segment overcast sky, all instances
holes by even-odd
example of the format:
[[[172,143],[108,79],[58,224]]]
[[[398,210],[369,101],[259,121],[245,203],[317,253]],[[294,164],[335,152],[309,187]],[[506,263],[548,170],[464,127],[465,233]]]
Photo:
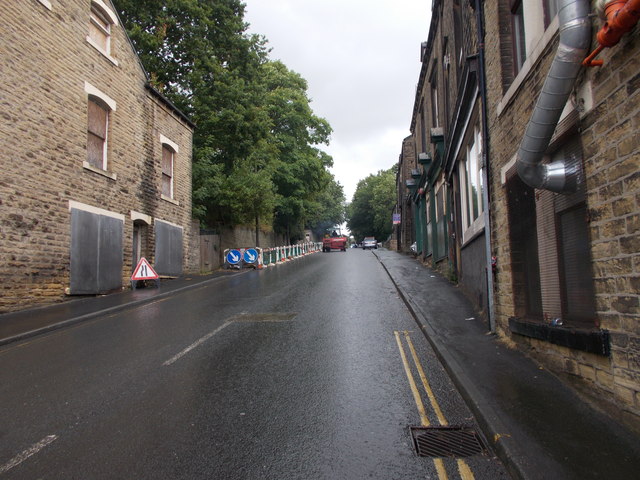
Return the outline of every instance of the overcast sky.
[[[358,181],[383,169],[387,169],[397,162],[403,138],[408,137],[417,81],[421,65],[419,59],[420,43],[427,40],[430,18],[431,0],[244,0],[246,7],[245,21],[250,24],[249,32],[264,35],[268,40],[271,60],[280,60],[290,69],[300,74],[309,83],[308,94],[312,101],[311,106],[315,114],[328,120],[334,130],[329,147],[323,147],[334,159],[332,171],[344,189],[347,201],[351,201]]]

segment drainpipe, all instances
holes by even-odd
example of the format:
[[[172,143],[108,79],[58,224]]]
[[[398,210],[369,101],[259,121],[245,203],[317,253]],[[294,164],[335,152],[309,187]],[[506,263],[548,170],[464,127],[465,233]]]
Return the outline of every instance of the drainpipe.
[[[491,232],[489,200],[489,179],[488,171],[489,167],[488,156],[489,142],[487,104],[485,69],[485,50],[484,39],[485,35],[484,26],[483,11],[481,5],[481,0],[475,0],[475,7],[477,22],[477,26],[478,46],[479,50],[478,57],[478,67],[479,87],[481,98],[482,136],[482,158],[483,166],[482,171],[484,188],[483,193],[485,229],[485,243],[486,265],[487,289],[487,312],[489,323],[491,333],[496,333],[496,329],[494,307],[494,288],[491,243]]]
[[[574,85],[591,41],[591,21],[589,17],[590,5],[589,0],[558,0],[559,34],[559,45],[521,143],[517,155],[517,171],[522,180],[531,187],[559,193],[569,193],[576,190],[577,172],[565,158],[549,164],[542,164],[543,157]]]

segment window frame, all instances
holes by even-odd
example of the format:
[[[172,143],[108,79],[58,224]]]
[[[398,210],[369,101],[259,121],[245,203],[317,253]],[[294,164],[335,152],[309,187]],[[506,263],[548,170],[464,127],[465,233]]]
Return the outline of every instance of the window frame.
[[[160,135],[161,151],[161,157],[160,161],[161,165],[160,182],[160,191],[162,199],[172,202],[176,202],[175,197],[175,169],[177,157],[179,150],[179,145],[162,134]],[[164,156],[166,150],[171,153],[170,172],[165,171],[165,160]],[[169,192],[165,192],[165,178],[169,178]]]
[[[432,128],[440,128],[440,114],[438,102],[439,98],[438,90],[437,75],[437,64],[434,60],[432,71],[429,82],[430,86],[430,97],[432,117]]]
[[[110,126],[112,119],[113,112],[116,111],[117,105],[114,100],[92,85],[85,81],[85,87],[87,111],[87,143],[86,148],[87,152],[87,156],[83,162],[83,167],[88,170],[95,172],[115,180],[117,177],[115,173],[109,172],[109,154],[110,132]],[[95,135],[89,128],[89,114],[89,102],[92,102],[107,112],[106,116],[105,135],[103,147],[102,166],[97,166],[89,162],[89,148],[88,139],[90,134]]]
[[[118,17],[102,0],[92,0],[89,17],[89,32],[85,40],[114,64],[117,66],[118,62],[112,55],[112,51],[113,27],[119,26]],[[104,34],[104,47],[99,40],[94,39],[92,31],[98,31]]]
[[[513,73],[516,77],[521,70],[527,58],[526,45],[526,27],[524,17],[524,6],[522,0],[511,0],[510,10],[511,16],[512,44],[513,66]]]
[[[91,167],[107,171],[108,150],[109,114],[109,108],[97,97],[90,95],[87,102],[87,114],[88,122],[87,132],[88,136],[87,143],[87,161]],[[100,145],[98,149],[94,153],[91,138],[97,138]],[[96,109],[99,111],[97,115],[93,113]],[[93,128],[97,123],[100,128]],[[101,114],[101,117],[96,116]]]
[[[460,187],[461,217],[461,222],[463,238],[463,244],[470,240],[483,230],[485,225],[484,218],[484,213],[486,206],[484,203],[483,192],[486,187],[483,182],[482,147],[482,139],[480,126],[476,124],[471,127],[464,151],[464,157],[461,158],[458,164],[458,174]],[[473,191],[472,174],[475,178],[476,186],[475,199]]]

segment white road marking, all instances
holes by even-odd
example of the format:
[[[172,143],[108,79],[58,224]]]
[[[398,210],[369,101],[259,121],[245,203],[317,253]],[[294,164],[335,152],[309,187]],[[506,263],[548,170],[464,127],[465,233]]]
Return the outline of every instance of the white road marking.
[[[163,363],[163,365],[168,366],[172,364],[183,356],[209,339],[218,333],[233,322],[227,321],[215,330],[204,336],[182,351]]]
[[[58,438],[56,435],[49,435],[40,441],[24,451],[9,461],[9,462],[2,466],[0,466],[0,476],[23,462],[40,451]]]

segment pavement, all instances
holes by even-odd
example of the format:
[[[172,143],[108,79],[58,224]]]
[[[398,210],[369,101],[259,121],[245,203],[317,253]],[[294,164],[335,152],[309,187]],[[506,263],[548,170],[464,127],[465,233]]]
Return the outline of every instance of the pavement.
[[[602,479],[623,480],[640,478],[640,437],[598,410],[594,409],[558,378],[518,350],[511,348],[490,333],[485,321],[478,316],[470,303],[454,285],[410,256],[379,248],[374,252],[394,283],[398,291],[474,414],[487,443],[503,462],[514,479]],[[59,304],[0,315],[0,345],[5,345],[117,311],[134,307],[186,289],[202,287],[225,276],[241,274],[239,270],[221,270],[209,275],[192,275],[161,281],[160,285],[108,295],[69,300]]]

